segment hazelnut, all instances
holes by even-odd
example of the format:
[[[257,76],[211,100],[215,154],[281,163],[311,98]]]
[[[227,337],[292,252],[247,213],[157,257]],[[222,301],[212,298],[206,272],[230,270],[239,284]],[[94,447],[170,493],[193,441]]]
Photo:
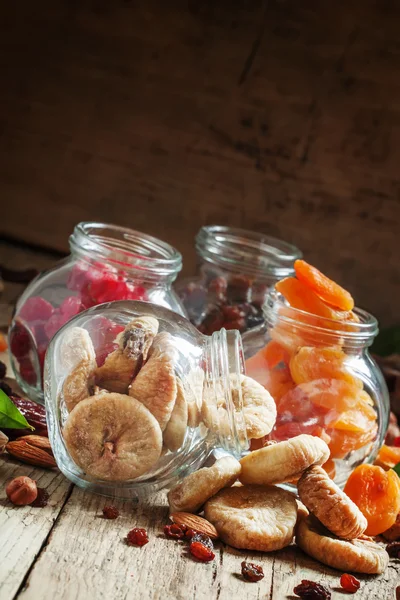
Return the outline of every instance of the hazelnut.
[[[7,443],[8,443],[9,439],[1,430],[0,432],[0,453],[1,455],[4,451]]]
[[[9,482],[6,488],[6,493],[11,502],[15,505],[21,506],[30,504],[36,500],[38,494],[36,482],[28,477],[24,476],[21,476],[16,478]]]

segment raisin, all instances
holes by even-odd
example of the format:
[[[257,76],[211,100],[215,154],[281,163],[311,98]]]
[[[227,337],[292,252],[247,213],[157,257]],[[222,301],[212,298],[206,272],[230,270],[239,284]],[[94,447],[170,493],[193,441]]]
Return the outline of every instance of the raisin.
[[[345,573],[341,576],[340,580],[340,584],[341,586],[346,592],[353,593],[357,592],[360,587],[360,581],[355,577],[349,574]]]
[[[104,518],[109,519],[115,519],[120,515],[119,511],[116,507],[112,505],[109,505],[104,507],[102,511],[103,513]]]
[[[31,506],[41,508],[47,506],[48,502],[49,496],[48,492],[43,488],[37,487],[37,496],[34,502],[31,503]]]
[[[12,395],[12,390],[10,386],[4,381],[0,381],[0,389],[8,396]]]
[[[214,559],[215,555],[212,550],[207,547],[204,543],[197,541],[192,541],[197,536],[193,536],[193,537],[189,547],[190,553],[198,560],[202,562],[208,562]]]
[[[243,303],[248,302],[251,294],[251,280],[247,277],[243,275],[238,275],[231,278],[228,284],[227,291],[227,298],[230,303]]]
[[[390,557],[393,558],[400,558],[400,542],[392,542],[386,546],[386,550]]]
[[[164,533],[166,537],[173,539],[183,539],[185,536],[187,530],[187,526],[181,526],[174,523],[171,525],[166,525],[164,528]]]
[[[241,564],[241,570],[243,578],[247,581],[254,582],[260,581],[264,576],[263,570],[261,566],[244,561]]]
[[[191,540],[196,533],[193,529],[187,529],[185,533],[185,538],[189,540]]]
[[[191,539],[192,542],[197,542],[201,543],[205,546],[211,551],[213,550],[213,543],[210,537],[205,534],[199,533],[194,533],[194,534]]]
[[[397,586],[395,591],[396,595],[396,600],[400,600],[400,586]]]
[[[308,580],[302,580],[301,584],[297,585],[294,589],[294,593],[304,600],[331,600],[331,594],[329,590],[324,586],[315,582]]]
[[[134,528],[130,531],[129,531],[126,537],[126,541],[129,546],[142,546],[148,543],[149,541],[146,530],[143,528]]]
[[[400,436],[399,436],[395,438],[393,442],[393,446],[398,447],[400,447]]]
[[[0,362],[0,379],[3,379],[6,375],[6,373],[7,369],[5,364],[1,361]]]

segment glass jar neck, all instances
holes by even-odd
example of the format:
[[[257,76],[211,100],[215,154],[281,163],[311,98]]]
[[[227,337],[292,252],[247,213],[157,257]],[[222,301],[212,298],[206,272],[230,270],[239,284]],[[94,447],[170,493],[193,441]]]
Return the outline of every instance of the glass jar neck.
[[[282,344],[294,347],[298,341],[298,346],[310,345],[325,346],[332,346],[339,345],[349,352],[355,352],[369,347],[378,333],[378,323],[374,316],[364,310],[357,308],[353,308],[354,318],[344,321],[339,321],[314,315],[288,306],[282,295],[273,289],[267,296],[263,309],[265,321],[271,337]]]
[[[301,258],[302,254],[295,246],[269,236],[256,232],[230,227],[212,225],[202,227],[196,237],[196,249],[202,260],[229,271],[242,273],[262,280],[274,282],[282,278],[289,276],[293,273],[293,264],[296,259]]]
[[[93,222],[82,222],[77,225],[69,240],[71,253],[83,260],[100,262],[124,271],[133,279],[139,279],[143,281],[171,283],[175,280],[182,267],[182,258],[180,253],[170,245],[158,239],[140,232],[125,227]]]
[[[204,396],[203,401],[209,403],[208,407],[214,419],[214,428],[217,433],[219,446],[235,456],[240,457],[243,451],[249,448],[243,411],[243,400],[241,386],[241,376],[245,373],[244,360],[244,355],[240,333],[236,330],[229,330],[222,329],[206,339],[204,359],[204,370],[205,374],[204,387]]]

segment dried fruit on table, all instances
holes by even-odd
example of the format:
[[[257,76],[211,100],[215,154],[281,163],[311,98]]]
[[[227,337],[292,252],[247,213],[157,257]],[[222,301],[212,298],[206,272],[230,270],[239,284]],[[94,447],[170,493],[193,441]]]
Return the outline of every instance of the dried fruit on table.
[[[209,562],[215,558],[215,555],[213,551],[213,544],[211,540],[207,535],[196,533],[191,539],[190,543],[189,548],[190,553],[198,560],[202,562]]]
[[[148,536],[146,530],[143,528],[134,528],[130,531],[129,531],[126,537],[126,543],[130,546],[143,546],[149,542]]]
[[[35,435],[48,436],[45,410],[44,406],[38,404],[30,400],[14,395],[10,396],[10,398],[13,403],[24,417],[30,426],[34,428]],[[6,428],[1,428],[11,440],[31,432],[31,429],[27,428],[16,429]]]
[[[164,529],[164,533],[167,538],[176,539],[183,539],[186,537],[187,527],[183,525],[182,526],[175,523],[171,524],[173,525],[165,525]]]
[[[25,476],[14,478],[6,487],[6,494],[9,499],[14,505],[21,506],[28,505],[35,501],[38,494],[36,482],[30,478]]]
[[[214,526],[210,522],[203,518],[197,515],[191,513],[185,512],[175,512],[170,514],[170,518],[174,523],[178,525],[184,530],[190,529],[195,532],[204,534],[213,539],[218,539],[218,533]]]
[[[303,600],[331,600],[331,592],[324,586],[320,584],[313,581],[307,580],[302,580],[301,584],[297,585],[294,589],[293,592]]]
[[[80,402],[91,395],[91,389],[93,385],[93,375],[97,366],[95,350],[89,334],[86,330],[80,327],[73,327],[66,332],[61,342],[60,354],[62,357],[63,364],[68,373],[63,384],[62,392],[65,404],[69,412]]]
[[[341,576],[340,580],[340,584],[343,589],[347,592],[349,593],[353,593],[357,592],[360,587],[360,582],[357,578],[350,574],[346,573],[345,573]]]
[[[396,464],[400,463],[400,447],[390,446],[384,444],[381,448],[375,460],[375,464],[382,467],[382,468],[387,469],[393,468]]]
[[[315,294],[330,305],[338,309],[345,311],[351,311],[354,307],[354,301],[350,293],[335,282],[327,277],[317,269],[303,260],[296,260],[294,265],[296,277],[308,287],[313,290]]]
[[[400,511],[400,478],[393,470],[385,471],[380,467],[366,464],[357,467],[350,476],[345,486],[344,491],[353,501],[357,505],[368,521],[368,525],[365,534],[374,536],[382,533],[394,524],[397,516]]]
[[[264,578],[264,573],[262,567],[253,563],[242,561],[241,566],[241,572],[243,577],[246,581],[253,582],[257,582]]]
[[[120,514],[118,509],[113,505],[108,505],[102,508],[104,509],[102,510],[104,518],[112,520],[116,519],[119,515]]]

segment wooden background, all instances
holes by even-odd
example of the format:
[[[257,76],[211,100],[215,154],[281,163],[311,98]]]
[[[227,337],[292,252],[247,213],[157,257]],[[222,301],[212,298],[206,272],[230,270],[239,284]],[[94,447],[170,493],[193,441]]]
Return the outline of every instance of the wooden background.
[[[0,230],[7,238],[65,252],[69,233],[78,220],[104,220],[147,231],[172,243],[184,254],[186,274],[195,268],[193,238],[200,225],[207,223],[229,224],[264,231],[299,245],[306,257],[352,290],[361,305],[378,315],[384,324],[397,322],[400,293],[399,253],[400,219],[400,77],[400,3],[395,0],[319,0],[130,0],[22,0],[0,3],[1,74],[0,113]]]

